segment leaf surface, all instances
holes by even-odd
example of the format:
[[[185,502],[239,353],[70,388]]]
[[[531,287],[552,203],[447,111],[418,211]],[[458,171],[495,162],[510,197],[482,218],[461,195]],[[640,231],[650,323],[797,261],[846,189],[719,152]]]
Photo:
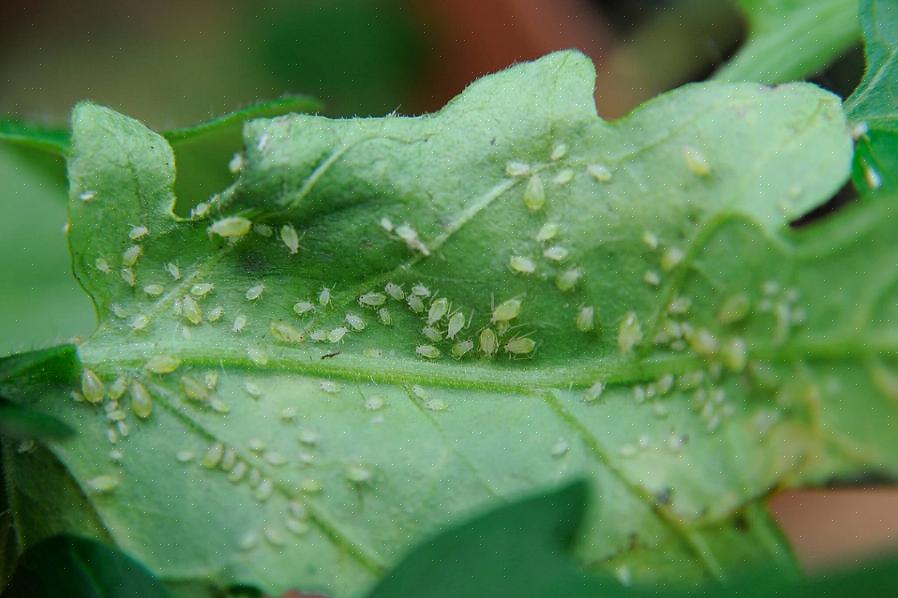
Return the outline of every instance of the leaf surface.
[[[886,416],[894,407],[894,268],[884,256],[893,255],[893,216],[885,202],[792,234],[788,222],[827,200],[848,178],[852,147],[838,99],[811,85],[708,84],[686,86],[611,124],[598,118],[592,101],[593,66],[577,53],[558,53],[480,80],[435,116],[345,120],[299,115],[250,122],[245,129],[246,149],[238,181],[190,219],[173,216],[175,161],[167,141],[132,119],[89,103],[73,114],[70,241],[77,275],[102,314],[98,331],[77,349],[81,365],[104,383],[82,385],[83,401],[41,401],[41,406],[79,431],[78,437],[51,448],[114,540],[168,582],[208,579],[216,585],[252,584],[274,594],[290,588],[352,595],[374,582],[414,542],[477,508],[585,475],[604,500],[589,512],[577,555],[583,564],[642,582],[716,580],[759,560],[791,571],[791,556],[762,506],[771,489],[873,471],[893,475],[898,441]],[[29,470],[12,460],[10,477],[27,491]],[[474,348],[454,357],[454,345],[468,339]],[[394,300],[384,289],[391,282],[406,296]],[[443,341],[455,313],[456,337]]]

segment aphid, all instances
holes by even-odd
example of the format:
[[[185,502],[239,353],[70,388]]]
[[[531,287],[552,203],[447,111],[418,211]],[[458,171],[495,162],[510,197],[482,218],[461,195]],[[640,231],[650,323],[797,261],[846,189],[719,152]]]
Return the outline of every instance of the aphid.
[[[122,278],[130,287],[134,287],[136,284],[136,277],[133,271],[129,268],[123,268],[120,272]]]
[[[577,329],[582,332],[589,332],[595,329],[595,307],[591,306],[581,306],[578,310],[575,320],[575,324]]]
[[[190,291],[192,295],[196,296],[201,298],[206,296],[214,290],[214,283],[197,283],[192,286]]]
[[[648,271],[643,274],[643,279],[648,285],[657,287],[661,284],[661,279],[658,273],[653,271]]]
[[[280,416],[281,419],[286,422],[294,421],[297,416],[297,412],[295,408],[291,407],[286,407],[281,411]]]
[[[251,381],[246,381],[244,384],[244,390],[252,397],[257,399],[261,397],[263,393],[259,387],[255,383]]]
[[[407,298],[407,303],[410,309],[414,312],[419,314],[423,312],[425,308],[424,304],[422,300],[419,296],[415,295],[409,295]]]
[[[236,333],[242,332],[247,322],[247,318],[244,314],[240,314],[235,317],[232,327],[232,331]]]
[[[105,387],[102,381],[93,370],[83,367],[81,379],[82,394],[87,401],[94,404],[100,403],[106,395]]]
[[[535,262],[530,258],[522,256],[510,256],[509,265],[512,271],[523,274],[531,274],[535,272],[536,268]]]
[[[285,518],[285,527],[292,533],[296,535],[303,535],[307,533],[310,528],[308,524],[302,521],[289,517]]]
[[[224,314],[224,308],[221,306],[216,306],[209,311],[207,315],[207,320],[211,323],[218,322]]]
[[[433,342],[439,342],[443,340],[443,335],[441,331],[431,326],[425,326],[421,331],[423,335]]]
[[[566,270],[557,276],[555,282],[557,288],[562,291],[565,292],[572,290],[577,284],[582,276],[583,272],[581,268],[574,267]]]
[[[494,331],[487,327],[486,329],[482,330],[479,336],[479,347],[481,352],[488,357],[492,357],[496,352],[498,348],[498,340]]]
[[[463,357],[473,349],[474,345],[473,341],[469,340],[464,340],[456,343],[452,346],[451,351],[452,356],[459,359]]]
[[[716,337],[710,331],[705,328],[690,331],[686,336],[688,342],[692,349],[700,355],[711,356],[715,355],[719,350],[719,343]]]
[[[656,386],[659,394],[662,395],[666,395],[673,387],[675,380],[674,375],[669,373],[662,376],[657,382]]]
[[[561,185],[565,185],[571,181],[574,177],[574,170],[565,168],[559,171],[552,180],[554,184]]]
[[[564,143],[559,142],[554,145],[552,150],[550,154],[550,159],[554,161],[560,160],[564,158],[567,154],[568,146]]]
[[[217,387],[219,380],[219,374],[214,371],[204,374],[204,381],[205,385],[209,390],[213,390]]]
[[[388,282],[384,288],[385,292],[392,298],[397,301],[401,300],[405,298],[405,294],[401,286],[396,284],[392,282]]]
[[[262,295],[265,289],[264,283],[260,282],[253,286],[248,289],[245,294],[245,298],[250,301],[254,301],[259,299]]]
[[[421,283],[416,283],[412,288],[411,293],[413,295],[425,298],[430,297],[431,293],[430,289]]]
[[[196,220],[202,219],[207,216],[210,210],[210,204],[207,202],[201,202],[192,208],[190,213],[191,219]]]
[[[460,332],[465,325],[466,320],[464,314],[460,312],[456,312],[449,318],[447,330],[447,337],[450,339],[454,339],[456,335]]]
[[[375,411],[379,410],[384,407],[385,402],[383,398],[377,395],[373,395],[373,396],[366,398],[364,405],[366,409],[370,410]]]
[[[316,329],[311,332],[309,336],[312,341],[319,342],[323,342],[327,340],[328,332],[324,330],[320,329]]]
[[[523,195],[523,200],[525,205],[530,211],[535,212],[541,210],[545,203],[545,193],[542,181],[538,174],[532,174],[529,179]]]
[[[748,356],[748,350],[746,342],[740,338],[732,338],[721,348],[721,359],[724,365],[733,372],[741,372],[746,367]]]
[[[711,167],[705,155],[699,150],[693,146],[687,145],[682,148],[683,154],[688,170],[697,176],[702,177],[707,177],[711,172]]]
[[[260,236],[267,238],[270,238],[273,234],[273,229],[269,226],[265,224],[257,223],[252,226],[253,233],[254,232]]]
[[[365,329],[367,325],[364,319],[358,315],[350,312],[346,314],[344,319],[350,328],[355,331],[361,331]]]
[[[360,305],[370,307],[380,307],[385,303],[386,297],[384,294],[376,292],[369,292],[360,296],[358,300]]]
[[[597,181],[602,182],[607,182],[611,180],[612,174],[610,170],[607,166],[600,164],[592,164],[587,166],[586,172]]]
[[[880,188],[882,184],[882,179],[879,173],[872,167],[868,164],[864,163],[863,167],[865,180],[869,188],[873,190],[876,190]]]
[[[555,245],[548,248],[544,250],[543,255],[546,259],[557,262],[561,262],[567,258],[569,254],[569,252],[566,248],[561,246]]]
[[[387,308],[380,308],[377,313],[381,323],[386,326],[391,326],[393,322],[390,312]]]
[[[412,250],[420,252],[427,257],[430,253],[426,245],[419,238],[417,231],[408,224],[403,224],[395,228],[395,233],[405,242],[407,247]]]
[[[86,203],[92,201],[96,196],[98,192],[91,190],[85,191],[80,194],[79,197],[80,200]]]
[[[521,177],[529,175],[531,171],[530,165],[526,163],[518,161],[509,161],[506,165],[505,171],[508,176],[515,177]]]
[[[204,402],[208,400],[209,396],[208,389],[201,383],[192,376],[188,375],[181,376],[181,383],[185,396],[189,399],[195,401]]]
[[[717,318],[718,322],[725,325],[733,324],[742,320],[748,315],[750,308],[750,298],[744,293],[737,293],[727,298],[718,311]]]
[[[248,467],[246,463],[242,461],[238,461],[233,467],[227,477],[228,481],[232,483],[236,483],[240,482],[248,471]]]
[[[559,438],[555,443],[550,450],[550,455],[556,458],[559,458],[565,455],[570,450],[570,446],[568,442],[563,438]]]
[[[294,304],[293,309],[296,314],[302,316],[313,311],[314,311],[315,307],[311,302],[307,301],[299,301]]]
[[[120,483],[119,479],[113,475],[104,474],[87,480],[87,485],[91,492],[102,493],[111,491],[117,487]]]
[[[130,384],[131,407],[132,411],[141,419],[148,419],[152,413],[153,403],[152,397],[143,384],[139,380],[135,380]]]
[[[175,264],[170,262],[165,265],[166,270],[172,278],[174,280],[179,280],[181,277],[180,268]]]
[[[426,409],[436,412],[445,411],[448,407],[447,403],[441,399],[436,398],[425,400],[423,404]]]
[[[629,311],[624,317],[619,326],[618,337],[618,344],[621,352],[626,354],[631,352],[634,346],[642,341],[643,334],[640,322],[635,312]]]
[[[274,451],[268,451],[263,455],[264,460],[270,464],[270,465],[279,466],[283,465],[287,463],[287,458],[281,453]]]
[[[362,465],[354,464],[346,468],[345,473],[347,480],[352,483],[357,485],[364,484],[370,481],[373,475],[370,469]]]
[[[187,463],[193,460],[195,456],[193,452],[185,449],[186,450],[181,450],[176,453],[176,460],[181,463]]]
[[[119,304],[115,303],[117,304],[112,304],[110,308],[113,314],[118,318],[122,319],[128,317],[129,314],[125,308]]]
[[[416,347],[416,354],[420,356],[424,357],[428,359],[438,359],[441,355],[441,351],[437,348],[431,345],[420,345]]]
[[[272,481],[264,477],[256,488],[255,497],[258,501],[263,502],[267,501],[272,496],[274,489]]]
[[[500,322],[506,322],[515,318],[520,314],[522,307],[522,302],[517,299],[509,299],[496,306],[492,313],[491,320],[493,323]]]
[[[266,366],[269,360],[268,356],[265,352],[260,349],[256,347],[248,347],[246,351],[248,356],[253,363],[259,366]]]
[[[635,456],[638,452],[638,448],[631,444],[624,444],[619,447],[618,452],[621,457],[630,457]]]
[[[235,153],[229,162],[228,167],[230,172],[235,175],[242,171],[244,164],[244,158],[242,153],[237,152],[239,153]]]
[[[298,436],[299,441],[303,444],[311,446],[315,445],[320,441],[320,436],[318,432],[312,429],[307,428],[302,430],[301,430]]]
[[[348,328],[341,326],[333,329],[328,332],[327,337],[328,342],[333,343],[337,343],[342,341],[345,336],[348,332]]]
[[[129,238],[135,241],[139,240],[149,235],[149,229],[145,226],[141,225],[132,227],[129,233]]]
[[[363,356],[371,358],[382,358],[384,354],[383,350],[376,348],[368,347],[363,350]]]
[[[149,325],[150,320],[148,316],[141,314],[137,314],[139,315],[134,316],[129,323],[129,327],[135,331],[140,331],[145,329]]]
[[[257,534],[253,531],[249,531],[242,535],[238,541],[238,545],[242,550],[247,551],[254,549],[258,545],[259,539]]]
[[[685,314],[689,311],[692,302],[688,297],[678,296],[671,301],[668,307],[668,312],[671,314],[675,314],[680,315]]]
[[[507,342],[504,346],[504,349],[507,353],[515,355],[524,355],[532,353],[536,347],[536,342],[529,338],[525,337],[514,337]]]
[[[428,312],[427,323],[431,325],[440,321],[445,316],[449,309],[449,303],[447,299],[443,297],[434,300],[431,304]]]
[[[656,250],[658,247],[660,242],[658,237],[650,231],[644,231],[642,235],[642,240],[646,247],[652,250]]]
[[[125,376],[119,376],[110,386],[108,390],[108,395],[112,401],[118,401],[128,389],[128,378]]]
[[[211,225],[207,229],[210,235],[214,234],[229,239],[237,239],[242,237],[250,232],[252,225],[251,221],[245,218],[237,216],[226,217],[216,221]]]
[[[125,250],[122,257],[122,262],[124,266],[129,268],[134,266],[143,253],[142,245],[132,245]]]
[[[323,287],[320,292],[318,296],[318,301],[321,306],[326,306],[330,304],[331,300],[331,289],[327,287]]]
[[[95,260],[95,267],[101,272],[108,275],[111,271],[111,267],[107,260],[101,257]]]
[[[675,268],[681,263],[685,256],[680,248],[672,247],[667,249],[661,257],[660,264],[663,271],[668,272],[672,271]]]
[[[164,291],[164,286],[157,284],[148,284],[143,287],[144,292],[148,295],[153,297],[160,296]]]
[[[282,226],[280,230],[280,237],[282,241],[287,248],[290,254],[293,255],[297,254],[299,249],[299,237],[293,225],[288,223]]]
[[[388,233],[393,232],[395,227],[391,219],[387,217],[382,217],[379,222],[382,229]]]
[[[585,402],[592,402],[596,400],[601,397],[604,391],[605,387],[605,383],[601,380],[597,380],[585,391],[584,398]]]
[[[184,316],[191,324],[198,325],[202,322],[203,315],[201,306],[189,295],[185,295],[181,302],[182,312]]]
[[[210,470],[216,468],[222,460],[224,454],[225,448],[223,443],[218,442],[211,445],[207,450],[201,460],[201,465],[205,468]]]
[[[270,325],[270,333],[278,340],[285,343],[302,343],[305,339],[305,334],[287,323],[279,321],[272,321]]]

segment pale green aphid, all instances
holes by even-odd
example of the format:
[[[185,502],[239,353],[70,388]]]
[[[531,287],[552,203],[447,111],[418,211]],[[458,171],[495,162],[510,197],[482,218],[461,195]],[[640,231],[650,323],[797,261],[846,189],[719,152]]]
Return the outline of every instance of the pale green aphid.
[[[318,301],[321,306],[326,306],[330,304],[331,300],[331,288],[323,287],[319,293]]]
[[[331,343],[337,343],[342,341],[345,336],[348,332],[348,328],[340,326],[333,329],[328,332],[327,336],[327,340]]]
[[[159,284],[148,284],[143,287],[144,292],[148,295],[154,297],[162,295],[164,291],[164,287]]]
[[[143,253],[143,248],[139,245],[132,245],[125,250],[122,257],[122,262],[124,266],[129,268],[135,265]]]
[[[529,175],[531,172],[531,168],[529,164],[518,161],[510,161],[506,164],[506,168],[505,170],[507,175],[513,177],[521,177]]]
[[[232,331],[236,333],[242,332],[247,322],[247,318],[244,314],[240,314],[235,317],[232,327]]]
[[[511,256],[509,262],[509,267],[515,272],[523,274],[531,274],[535,272],[536,268],[536,263],[530,258],[523,256]]]
[[[631,311],[625,315],[619,326],[618,337],[618,345],[622,353],[630,353],[635,346],[642,341],[643,335],[642,328],[636,313]]]
[[[550,222],[546,222],[539,230],[536,236],[536,240],[541,243],[547,242],[555,238],[560,230],[560,226],[556,223]]]
[[[578,310],[575,320],[576,327],[579,331],[586,332],[594,330],[595,326],[595,310],[593,306],[581,306]]]
[[[115,475],[104,474],[87,480],[87,486],[91,492],[100,493],[109,492],[119,486],[120,481]]]
[[[387,326],[391,326],[393,322],[391,314],[387,308],[380,308],[377,313],[380,320],[383,325]]]
[[[420,345],[416,347],[416,354],[422,357],[429,359],[436,359],[440,357],[441,353],[439,349],[431,345]]]
[[[529,179],[523,195],[523,200],[525,205],[530,211],[535,212],[541,210],[545,203],[545,192],[542,180],[538,174],[532,174]]]
[[[149,317],[143,314],[138,314],[133,317],[129,323],[129,327],[133,330],[138,331],[144,330],[148,325],[150,321]]]
[[[555,245],[544,250],[543,254],[545,258],[556,262],[560,262],[566,259],[570,253],[565,247]]]
[[[220,442],[216,442],[209,447],[200,462],[203,467],[207,469],[213,469],[217,467],[222,460],[225,450],[224,444]]]
[[[166,374],[171,373],[177,370],[181,363],[181,360],[176,357],[164,354],[151,357],[144,365],[144,369],[152,373],[159,374]]]
[[[414,312],[419,314],[423,312],[425,308],[424,304],[421,298],[417,295],[409,295],[407,298],[407,303],[410,309]]]
[[[204,402],[209,399],[209,392],[206,386],[191,375],[183,375],[180,381],[185,395],[189,400]]]
[[[190,291],[192,295],[196,296],[201,298],[206,296],[214,290],[214,283],[197,283],[192,286]]]
[[[443,335],[441,331],[434,327],[430,326],[425,326],[421,331],[423,335],[433,342],[439,342],[443,340]]]
[[[149,230],[146,226],[141,225],[132,227],[129,233],[129,238],[135,241],[139,240],[149,235]]]
[[[206,320],[211,323],[218,322],[224,314],[224,308],[221,306],[216,306],[208,312]]]
[[[456,312],[449,318],[447,330],[447,337],[450,339],[454,339],[457,334],[464,328],[466,321],[464,314],[460,312]]]
[[[737,337],[731,339],[724,344],[720,352],[721,361],[727,368],[734,372],[740,372],[745,369],[748,359],[748,347],[746,343],[743,339]]]
[[[87,401],[94,404],[102,402],[106,394],[105,387],[102,381],[94,371],[88,368],[83,368],[81,379],[82,394]]]
[[[353,313],[347,313],[345,316],[345,320],[351,329],[358,332],[364,330],[367,326],[367,325],[364,319],[358,315]]]
[[[681,263],[685,256],[685,255],[681,249],[675,247],[671,247],[666,250],[662,256],[660,263],[662,270],[669,273]]]
[[[378,395],[373,395],[365,399],[364,405],[366,409],[373,411],[379,410],[384,407],[385,403],[384,399]]]
[[[288,223],[282,226],[280,230],[280,236],[282,241],[287,248],[290,254],[293,255],[297,254],[299,249],[299,237],[296,230],[293,225]]]
[[[315,307],[314,304],[308,301],[299,301],[294,304],[293,309],[296,314],[301,316],[314,311]]]
[[[121,277],[125,281],[128,286],[132,287],[136,286],[136,276],[134,272],[129,268],[123,268],[120,272]]]
[[[274,234],[273,230],[270,226],[261,223],[257,223],[252,226],[253,233],[254,232],[260,236],[267,238],[270,238]]]
[[[608,182],[611,180],[612,176],[610,169],[606,166],[602,164],[595,163],[587,166],[586,171],[591,176],[597,181],[602,182]]]
[[[703,153],[692,145],[687,145],[682,148],[683,156],[687,166],[688,170],[697,176],[702,177],[707,177],[711,172],[711,167],[707,159]]]
[[[213,390],[218,386],[219,376],[218,372],[213,371],[205,374],[204,377],[204,382],[206,386],[209,390]]]
[[[573,170],[569,168],[567,168],[559,171],[552,180],[556,185],[565,185],[569,183],[574,178],[575,174]]]
[[[559,142],[554,145],[549,158],[553,161],[557,161],[563,159],[566,155],[568,150],[568,146],[563,142]]]
[[[305,334],[286,322],[278,321],[272,321],[270,327],[271,334],[278,340],[285,343],[302,343],[305,339]]]
[[[515,318],[521,313],[522,307],[522,302],[517,299],[509,299],[499,304],[493,311],[491,319],[492,323],[501,322],[506,322]]]
[[[384,288],[385,292],[392,298],[397,301],[401,300],[405,298],[405,294],[401,286],[396,284],[392,282],[387,282]]]
[[[486,329],[482,330],[479,336],[479,347],[481,352],[488,357],[492,357],[496,352],[498,348],[498,340],[494,331],[487,327]]]
[[[101,257],[100,257],[95,260],[95,267],[101,272],[108,275],[111,271],[111,267],[107,260]]]
[[[412,286],[411,294],[425,298],[430,297],[431,293],[430,289],[421,283],[417,283]]]
[[[750,298],[744,293],[738,293],[728,297],[721,306],[717,315],[717,319],[720,323],[725,325],[737,323],[745,318],[748,314],[750,310]]]
[[[473,341],[469,340],[464,340],[456,343],[452,346],[451,351],[452,356],[456,358],[462,358],[473,349],[474,345]]]
[[[428,312],[427,323],[431,325],[440,321],[445,316],[449,309],[449,303],[447,299],[443,297],[436,299],[432,302]]]
[[[245,218],[238,216],[231,216],[216,221],[207,228],[208,232],[228,239],[235,239],[243,237],[250,232],[252,225],[251,221]]]
[[[185,295],[182,299],[181,304],[182,312],[184,316],[191,324],[198,325],[202,322],[203,316],[202,308],[200,306],[191,296]]]
[[[130,384],[131,407],[132,411],[141,419],[145,419],[149,418],[152,412],[153,402],[151,395],[143,384],[139,380],[135,380]]]
[[[255,365],[260,366],[264,366],[268,364],[269,359],[267,354],[262,350],[256,347],[248,347],[246,351],[249,358]]]
[[[660,275],[654,271],[648,271],[643,275],[643,279],[648,285],[656,287],[660,285],[661,281]]]
[[[128,378],[123,375],[119,375],[109,388],[108,391],[109,398],[113,401],[118,401],[128,389]]]
[[[720,346],[718,340],[712,332],[705,328],[701,328],[696,330],[691,330],[686,334],[686,338],[690,346],[697,354],[705,356],[714,356],[719,350]]]
[[[536,347],[536,342],[530,338],[524,337],[514,337],[507,342],[504,346],[504,349],[507,353],[515,355],[524,355],[532,353]]]
[[[562,291],[565,292],[572,290],[578,283],[583,274],[583,270],[577,267],[574,267],[566,270],[557,276],[555,282],[557,288]]]
[[[168,263],[164,266],[166,270],[172,278],[174,280],[179,280],[181,277],[181,273],[179,268],[176,264],[172,263]]]
[[[248,289],[245,294],[245,298],[250,301],[255,301],[259,299],[263,295],[265,288],[265,283],[259,282]]]
[[[584,395],[584,400],[587,402],[591,402],[596,400],[601,397],[604,391],[605,387],[604,381],[600,380],[596,380],[586,391]]]
[[[360,305],[368,307],[381,307],[386,301],[386,297],[384,294],[376,292],[369,292],[360,296],[358,300]]]
[[[650,231],[644,231],[642,235],[642,240],[645,245],[651,250],[656,250],[659,246],[659,238],[655,234]]]

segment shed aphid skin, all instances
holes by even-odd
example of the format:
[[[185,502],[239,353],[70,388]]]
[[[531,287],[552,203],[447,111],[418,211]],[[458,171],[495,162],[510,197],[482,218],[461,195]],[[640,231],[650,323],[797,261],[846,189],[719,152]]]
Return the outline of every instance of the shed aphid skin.
[[[238,216],[232,216],[219,219],[209,226],[207,230],[210,235],[216,235],[228,239],[238,239],[243,237],[250,232],[252,226],[252,222],[245,218]]]
[[[318,301],[320,305],[324,307],[328,306],[331,302],[332,296],[332,289],[328,287],[323,287],[319,293],[318,297]]]
[[[660,266],[664,272],[669,272],[676,268],[681,263],[685,257],[685,255],[682,250],[676,247],[670,247],[663,254],[660,261]]]
[[[490,328],[486,328],[479,334],[479,349],[484,356],[491,357],[496,354],[498,347],[498,340],[494,331]]]
[[[140,381],[134,379],[130,386],[131,408],[135,415],[141,419],[147,419],[152,415],[153,401],[151,395]]]
[[[522,302],[518,299],[513,298],[505,301],[496,306],[492,313],[491,322],[495,323],[500,322],[507,322],[515,318],[521,313],[522,307]]]
[[[123,268],[120,272],[121,276],[123,280],[128,286],[132,287],[136,287],[136,276],[133,271],[129,268]]]
[[[175,264],[170,262],[165,264],[165,268],[168,273],[174,281],[180,280],[181,274],[179,267]]]
[[[312,341],[317,342],[326,342],[328,333],[322,329],[315,329],[310,332],[309,337]]]
[[[590,305],[586,306],[582,306],[578,309],[575,321],[576,328],[582,332],[592,332],[595,328],[595,308]]]
[[[571,291],[577,285],[583,274],[583,270],[577,267],[573,267],[566,270],[557,276],[555,282],[557,288],[563,292]]]
[[[438,359],[441,355],[441,351],[433,345],[420,345],[416,347],[416,354],[422,357],[429,359]]]
[[[245,294],[245,298],[249,301],[255,301],[262,297],[265,289],[265,283],[259,282],[248,289]]]
[[[536,347],[536,342],[527,337],[512,337],[504,346],[505,352],[512,355],[527,355],[532,353]]]
[[[209,294],[214,290],[214,283],[198,283],[191,286],[190,292],[193,296],[201,298],[205,297]]]
[[[384,326],[391,326],[393,322],[391,314],[387,308],[380,308],[377,313],[380,321]]]
[[[203,316],[202,309],[195,299],[189,295],[185,295],[181,300],[182,312],[185,318],[193,325],[198,325],[202,322]]]
[[[146,226],[141,225],[132,227],[129,233],[129,238],[134,241],[137,241],[149,235],[149,230]]]
[[[144,365],[144,369],[155,374],[168,374],[176,371],[181,364],[181,360],[179,358],[169,355],[164,354],[151,357]]]
[[[81,379],[81,384],[82,394],[87,401],[94,404],[101,403],[106,394],[105,386],[102,381],[93,370],[83,367]]]
[[[159,284],[148,284],[143,287],[143,292],[152,297],[158,297],[164,293],[164,287]]]
[[[366,307],[371,307],[373,308],[382,306],[386,301],[386,297],[384,294],[376,292],[369,292],[360,296],[358,300],[359,304]]]
[[[97,270],[105,274],[109,274],[111,271],[111,267],[107,260],[101,257],[96,259],[94,264]]]
[[[365,399],[364,406],[366,410],[376,411],[381,409],[384,407],[385,403],[384,399],[378,395],[373,395]]]
[[[568,147],[565,143],[559,142],[554,145],[552,150],[550,154],[550,159],[553,161],[557,161],[562,159],[566,156],[568,151]]]
[[[98,192],[91,190],[80,193],[79,198],[81,201],[86,203],[91,201],[96,198]]]
[[[443,340],[443,336],[442,332],[438,329],[434,327],[430,326],[425,326],[421,331],[422,334],[432,342],[439,342]]]
[[[417,296],[424,298],[430,297],[431,293],[430,289],[421,283],[417,283],[412,286],[411,294]]]
[[[327,333],[327,341],[331,343],[337,343],[341,342],[349,331],[346,327],[341,326],[335,328],[331,330]]]
[[[748,314],[750,310],[750,298],[744,293],[738,293],[727,297],[717,313],[717,321],[724,325],[734,324],[744,319]]]
[[[474,347],[473,341],[466,339],[458,342],[453,345],[450,351],[452,356],[458,359],[462,358],[470,352]]]
[[[689,171],[695,175],[701,177],[706,177],[710,175],[711,171],[711,167],[706,157],[700,150],[695,147],[690,145],[685,145],[682,149],[684,160]]]
[[[437,323],[446,315],[449,310],[449,302],[444,296],[436,299],[432,302],[428,311],[427,323],[430,325]]]
[[[392,233],[395,227],[392,221],[389,217],[383,217],[379,220],[379,224],[384,231],[388,233]]]
[[[559,171],[552,180],[554,184],[562,186],[568,184],[574,178],[575,174],[572,169],[567,168]]]
[[[644,273],[643,278],[644,282],[650,286],[657,287],[661,284],[661,280],[660,276],[657,272],[653,271],[648,271]]]
[[[521,274],[531,274],[535,272],[536,268],[536,263],[531,259],[527,257],[514,255],[510,257],[509,266],[513,272]]]
[[[303,316],[315,310],[315,305],[308,301],[297,301],[293,306],[293,310],[298,316]]]
[[[516,161],[509,161],[506,165],[505,171],[508,176],[513,177],[521,177],[529,175],[531,173],[531,169],[530,165],[524,162]]]
[[[399,301],[403,300],[405,297],[405,293],[401,286],[396,284],[392,282],[387,282],[384,288],[385,292],[393,299]]]
[[[143,314],[138,314],[133,317],[128,324],[131,329],[135,331],[140,331],[144,330],[148,326],[150,321],[149,317]]]
[[[584,392],[584,401],[589,402],[595,401],[601,397],[605,389],[605,383],[601,380],[597,380]]]
[[[646,247],[652,251],[656,250],[659,246],[660,242],[658,237],[653,232],[649,231],[644,231],[641,238]]]
[[[258,366],[264,366],[268,364],[269,359],[267,354],[262,350],[256,347],[250,347],[246,348],[247,355],[254,364]]]
[[[425,256],[430,256],[430,251],[424,242],[422,242],[416,230],[407,224],[403,224],[395,228],[395,233],[400,239],[404,241],[406,245],[410,250],[419,252]]]
[[[270,325],[270,332],[279,342],[297,344],[305,341],[305,334],[287,323],[280,321],[272,321]]]
[[[265,238],[269,238],[273,236],[274,232],[272,228],[268,225],[261,223],[255,223],[252,227],[252,231],[258,235]]]
[[[364,319],[360,316],[356,314],[350,312],[345,315],[345,321],[352,330],[358,332],[365,330],[367,328],[367,324]]]
[[[290,255],[294,255],[298,253],[299,249],[299,237],[296,230],[293,225],[288,223],[283,225],[280,230],[280,237],[282,241],[287,248]]]
[[[457,334],[463,329],[466,323],[466,318],[462,312],[456,312],[450,316],[448,323],[446,337],[453,340]]]
[[[112,491],[119,486],[120,481],[115,475],[104,474],[87,480],[87,485],[89,490],[94,493],[104,493]]]
[[[423,313],[425,309],[425,306],[422,299],[417,295],[409,295],[407,298],[407,304],[412,311],[418,314]]]
[[[532,174],[529,179],[523,195],[523,200],[526,207],[532,212],[536,212],[542,209],[545,203],[545,192],[542,180],[538,174]]]
[[[596,164],[591,164],[586,167],[586,172],[597,181],[605,183],[610,181],[612,177],[612,173],[608,167],[602,164],[594,163]]]
[[[567,258],[570,252],[562,246],[556,245],[548,248],[544,250],[543,255],[546,259],[557,262],[561,262]]]
[[[243,331],[247,323],[247,318],[244,314],[240,314],[235,317],[232,326],[232,332],[239,333]]]
[[[643,334],[640,322],[635,312],[631,311],[625,315],[619,326],[618,337],[618,345],[622,353],[629,354],[635,346],[641,342],[643,338]]]

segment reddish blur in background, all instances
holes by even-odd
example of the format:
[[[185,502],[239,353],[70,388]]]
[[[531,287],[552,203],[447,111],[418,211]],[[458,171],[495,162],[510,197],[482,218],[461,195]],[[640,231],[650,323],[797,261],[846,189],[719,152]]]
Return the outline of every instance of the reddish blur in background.
[[[201,0],[183,1],[2,0],[0,14],[0,114],[51,123],[64,123],[72,104],[86,97],[141,119],[157,129],[185,125],[257,100],[298,92],[321,98],[330,115],[416,114],[437,109],[477,77],[558,49],[577,48],[591,57],[598,67],[597,104],[604,118],[620,117],[644,100],[686,82],[704,79],[736,49],[747,33],[741,17],[728,2],[699,0],[316,0]],[[68,260],[61,228],[66,216],[59,197],[63,182],[40,173],[7,148],[0,148],[0,176],[4,214],[0,235],[0,355],[91,332],[93,317],[89,303],[68,275]],[[898,490],[882,489],[793,492],[778,495],[771,504],[808,569],[842,565],[898,545]],[[850,92],[863,70],[862,53],[855,48],[813,81],[843,96]]]

